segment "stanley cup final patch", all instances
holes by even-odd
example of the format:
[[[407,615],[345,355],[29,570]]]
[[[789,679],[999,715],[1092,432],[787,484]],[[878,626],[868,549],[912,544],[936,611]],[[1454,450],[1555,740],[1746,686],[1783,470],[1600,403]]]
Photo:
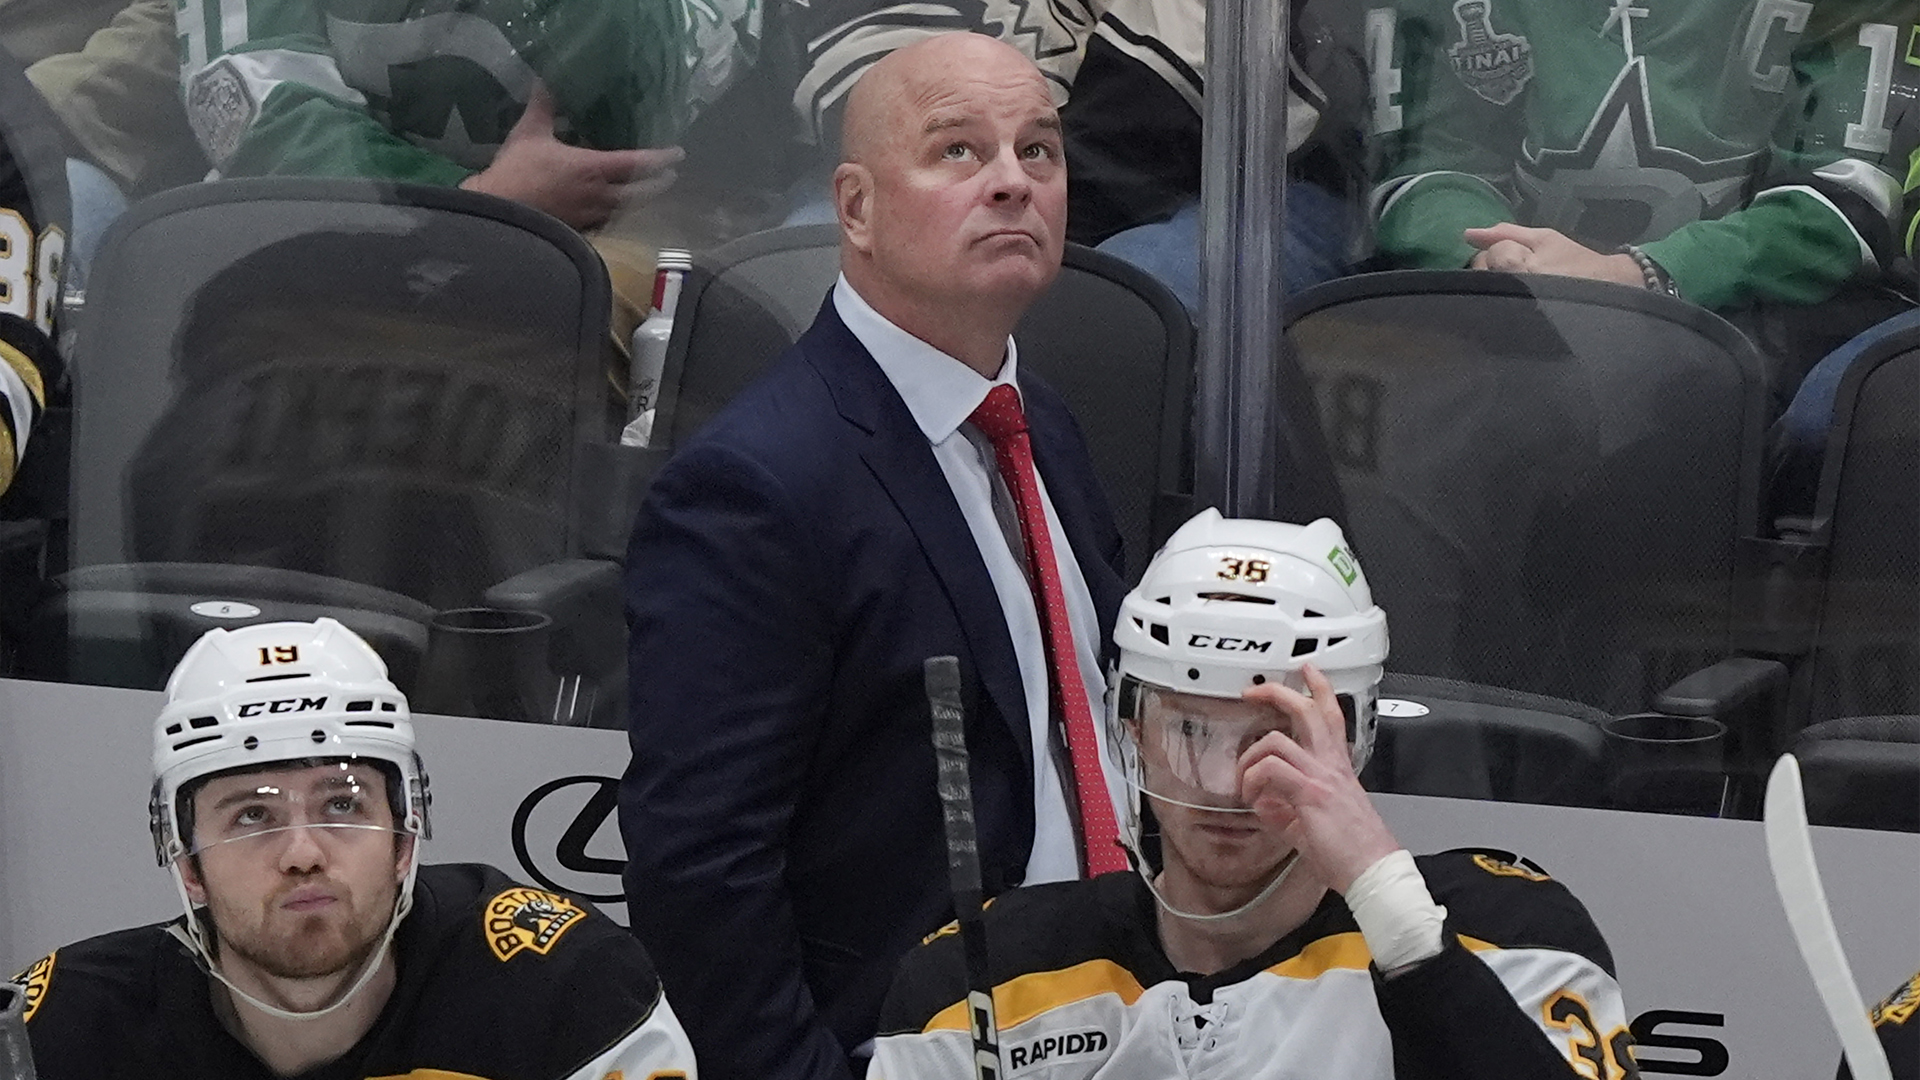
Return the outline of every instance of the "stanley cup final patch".
[[[1462,37],[1448,49],[1451,65],[1457,77],[1478,96],[1496,105],[1505,106],[1519,95],[1534,75],[1533,47],[1524,35],[1495,32],[1493,25],[1493,0],[1457,0],[1452,10]]]
[[[517,887],[501,893],[487,903],[483,912],[483,928],[490,948],[497,959],[504,962],[525,951],[546,955],[565,932],[587,915],[586,911],[561,895],[525,887]]]
[[[231,60],[225,58],[192,75],[186,86],[185,103],[189,123],[197,138],[216,166],[224,164],[237,150],[242,139],[257,118],[259,107],[243,76]]]

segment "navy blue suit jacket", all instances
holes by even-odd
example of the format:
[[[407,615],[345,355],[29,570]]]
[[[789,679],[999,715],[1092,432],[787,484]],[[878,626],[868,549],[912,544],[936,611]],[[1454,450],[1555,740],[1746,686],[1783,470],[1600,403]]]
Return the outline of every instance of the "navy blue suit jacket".
[[[1020,883],[1033,838],[1032,748],[1018,664],[990,576],[930,445],[891,383],[827,301],[803,338],[672,458],[652,487],[636,521],[626,573],[632,758],[620,788],[620,820],[629,858],[624,879],[634,928],[650,952],[699,1056],[703,1080],[841,1079],[848,1076],[847,1052],[870,1038],[899,957],[952,917],[922,664],[928,655],[959,655],[985,888],[991,894]],[[1081,436],[1062,399],[1023,370],[1020,381],[1038,467],[1093,599],[1107,641],[1123,593],[1121,543]]]

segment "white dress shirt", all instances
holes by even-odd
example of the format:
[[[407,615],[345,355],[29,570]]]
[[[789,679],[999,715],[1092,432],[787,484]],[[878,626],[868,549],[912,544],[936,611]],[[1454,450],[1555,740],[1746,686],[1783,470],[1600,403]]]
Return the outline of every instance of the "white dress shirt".
[[[966,421],[996,384],[1016,385],[1017,349],[1011,337],[999,375],[990,381],[960,361],[895,326],[861,298],[843,275],[833,293],[836,310],[848,328],[876,360],[927,438],[966,521],[992,581],[1011,638],[1021,674],[1033,748],[1035,833],[1024,882],[1029,885],[1080,877],[1080,844],[1068,804],[1070,786],[1060,772],[1071,767],[1064,754],[1064,736],[1052,736],[1048,669],[1040,619],[1025,568],[1025,551],[1016,551],[996,514],[994,491],[999,485],[1004,507],[1014,505],[1000,477],[992,442]],[[1086,582],[1036,468],[1036,475],[1068,611],[1081,676],[1085,683],[1109,794],[1119,807],[1123,783],[1107,755],[1102,703],[1106,684],[1098,659],[1101,646],[1099,623]]]

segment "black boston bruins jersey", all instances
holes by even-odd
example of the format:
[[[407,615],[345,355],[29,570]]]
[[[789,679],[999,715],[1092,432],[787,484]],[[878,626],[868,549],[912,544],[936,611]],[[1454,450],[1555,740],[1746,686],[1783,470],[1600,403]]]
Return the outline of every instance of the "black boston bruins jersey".
[[[48,404],[63,392],[61,366],[54,347],[55,316],[59,305],[69,214],[62,126],[11,57],[0,51],[0,493],[10,486]]]
[[[454,864],[421,868],[412,909],[395,936],[399,981],[372,1029],[341,1058],[302,1074],[300,1080],[353,1080],[421,1074],[507,1080],[695,1077],[691,1049],[639,941],[582,900],[518,885],[490,866]],[[179,920],[99,936],[55,951],[15,979],[27,986],[27,1028],[40,1080],[104,1080],[108,1078],[269,1080],[275,1075],[227,1031],[214,1012],[207,977],[170,930]]]
[[[1434,899],[1449,911],[1442,953],[1388,979],[1373,970],[1364,940],[1340,896],[1330,893],[1307,920],[1258,956],[1210,977],[1177,972],[1158,943],[1155,902],[1138,875],[1119,873],[1083,881],[1014,890],[987,911],[986,926],[1004,1076],[1072,1080],[1219,1076],[1263,1080],[1307,1075],[1408,1080],[1475,1077],[1514,1079],[1634,1076],[1627,1022],[1607,945],[1582,905],[1561,884],[1505,853],[1461,850],[1416,860]],[[962,944],[948,928],[905,960],[884,1009],[869,1080],[968,1080],[973,1056],[964,1000],[967,984]]]

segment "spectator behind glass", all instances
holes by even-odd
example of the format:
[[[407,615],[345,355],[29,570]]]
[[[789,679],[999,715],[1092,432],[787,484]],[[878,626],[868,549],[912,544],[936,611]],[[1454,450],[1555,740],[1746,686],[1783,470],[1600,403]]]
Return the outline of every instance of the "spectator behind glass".
[[[101,235],[131,200],[167,187],[199,180],[208,168],[187,124],[177,91],[178,53],[172,0],[0,0],[0,44],[29,66],[26,74],[53,108],[70,138],[68,172],[73,202],[73,234],[69,237],[67,277],[69,288],[81,288]]]
[[[1920,331],[1920,309],[1891,318],[1862,333],[1825,357],[1810,371],[1770,434],[1773,460],[1770,495],[1771,517],[1812,513],[1839,386],[1848,369],[1864,352],[1898,333]],[[1909,291],[1919,286],[1920,268],[1916,267],[1916,236],[1920,236],[1920,100],[1908,106],[1902,127],[1908,144],[1913,144],[1905,193],[1906,203],[1901,231]],[[1920,36],[1920,23],[1911,30]]]
[[[1895,254],[1893,220],[1900,202],[1886,76],[1904,47],[1912,0],[1836,0],[1786,6],[1735,0],[1604,5],[1558,0],[1402,0],[1369,15],[1375,132],[1386,163],[1375,195],[1380,251],[1398,265],[1563,274],[1665,290],[1729,316],[1750,333],[1776,366],[1776,409],[1814,360],[1853,333],[1898,311],[1906,303],[1877,285]]]
[[[1056,113],[1042,73],[1018,51],[983,35],[952,33],[910,45],[870,68],[854,88],[835,185],[844,273],[802,339],[679,451],[656,479],[639,514],[626,565],[632,757],[619,794],[633,923],[683,1011],[707,1080],[848,1080],[868,1041],[899,956],[951,917],[923,664],[928,656],[958,656],[986,889],[1080,876],[1082,849],[1070,800],[1095,811],[1111,797],[1097,755],[1072,768],[1050,703],[1056,694],[1098,702],[1105,686],[1099,656],[1122,592],[1120,541],[1084,443],[1062,399],[1033,376],[1008,335],[1060,268],[1068,191]],[[984,422],[1008,419],[1010,398],[1024,410],[1032,462],[1015,476],[1028,496],[1013,506],[994,446],[972,417],[990,399],[1001,404]],[[1028,558],[1020,522],[1045,511],[1051,562]],[[1027,573],[1055,578],[1054,602],[1037,606]],[[1116,860],[1119,848],[1103,844],[1087,855]],[[1050,664],[1043,620],[1062,659]]]
[[[1198,308],[1199,215],[1206,10],[1203,0],[1116,0],[1098,18],[1062,113],[1071,165],[1069,238],[1131,261],[1165,282],[1192,311]],[[1340,0],[1322,3],[1292,0],[1290,37],[1287,210],[1281,268],[1288,292],[1299,291],[1350,271],[1358,253],[1365,171],[1359,130],[1365,91],[1357,19],[1342,10]]]
[[[1060,105],[1069,160],[1069,240],[1096,246],[1159,277],[1192,310],[1197,309],[1202,100],[1206,33],[1204,0],[1070,0],[1034,10],[999,2],[981,6],[952,3],[877,6],[862,0],[826,0],[806,6],[803,25],[815,43],[792,100],[812,141],[831,143],[849,84],[887,48],[961,27],[999,37],[1031,58],[1047,78]],[[1282,267],[1289,287],[1298,291],[1349,269],[1362,225],[1358,210],[1365,174],[1358,123],[1364,97],[1356,15],[1344,11],[1344,0],[1293,0],[1292,65],[1289,92],[1290,211]],[[810,189],[789,222],[829,221],[826,204]]]
[[[453,10],[432,0],[386,0],[352,4],[330,0],[188,0],[178,16],[186,110],[194,130],[221,176],[282,175],[352,176],[464,187],[526,203],[583,230],[599,230],[622,205],[655,197],[672,185],[682,151],[670,143],[751,63],[759,32],[760,0],[732,0],[716,5],[680,0],[563,0],[531,6],[522,0],[477,0]],[[621,350],[651,301],[653,255],[640,237],[594,234],[616,285],[614,341]]]

